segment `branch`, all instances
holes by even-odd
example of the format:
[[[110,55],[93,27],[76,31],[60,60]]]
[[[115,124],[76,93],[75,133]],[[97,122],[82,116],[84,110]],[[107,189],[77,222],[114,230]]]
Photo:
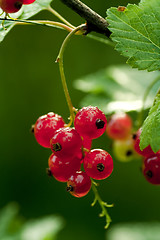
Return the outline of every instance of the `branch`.
[[[87,30],[86,34],[87,34],[92,31],[98,32],[99,33],[104,34],[108,37],[109,37],[111,33],[108,29],[108,24],[106,20],[90,8],[86,5],[80,1],[78,0],[59,0],[62,2],[78,14],[87,21]]]

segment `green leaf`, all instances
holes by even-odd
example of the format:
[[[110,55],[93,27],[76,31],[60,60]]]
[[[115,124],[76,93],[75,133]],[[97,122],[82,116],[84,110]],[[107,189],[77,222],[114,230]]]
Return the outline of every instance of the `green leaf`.
[[[160,235],[160,223],[158,222],[153,222],[151,223],[134,223],[122,224],[118,224],[111,228],[112,229],[108,231],[106,237],[107,240],[158,240]]]
[[[160,92],[156,97],[154,103],[149,112],[149,114],[147,118],[145,120],[142,126],[142,132],[140,138],[140,147],[142,150],[148,146],[149,144],[155,153],[159,150],[160,150]]]
[[[27,19],[33,16],[43,10],[47,9],[52,1],[53,0],[36,0],[35,2],[29,5],[23,5],[21,9],[16,13],[12,14],[10,14],[11,17],[15,19],[15,18],[22,19]],[[10,21],[5,20],[3,27],[2,24],[2,20],[0,20],[0,42],[3,41],[4,38],[7,34],[17,23]],[[2,14],[0,18],[4,18],[5,16],[5,14]]]
[[[160,13],[159,15],[160,9],[160,1],[154,0],[143,0],[138,6],[134,4],[128,4],[126,10],[122,12],[118,11],[116,7],[110,8],[107,12],[107,16],[108,14],[107,20],[109,23],[109,28],[112,33],[111,36],[112,40],[116,43],[116,50],[120,52],[124,56],[128,58],[127,63],[131,65],[133,68],[137,68],[141,70],[155,71],[160,69]]]
[[[155,72],[149,73],[146,71],[139,71],[128,66],[124,65],[119,66],[111,66],[105,69],[99,71],[95,73],[88,75],[76,80],[74,83],[75,88],[80,90],[86,93],[88,93],[86,97],[85,96],[81,102],[81,106],[94,105],[98,106],[102,110],[107,114],[110,114],[117,111],[123,111],[127,112],[132,111],[138,111],[141,109],[143,96],[146,89],[151,83],[159,74],[159,72]],[[145,104],[145,108],[149,108],[153,104],[153,100],[155,95],[155,90],[158,84],[156,84],[153,89],[152,88]]]

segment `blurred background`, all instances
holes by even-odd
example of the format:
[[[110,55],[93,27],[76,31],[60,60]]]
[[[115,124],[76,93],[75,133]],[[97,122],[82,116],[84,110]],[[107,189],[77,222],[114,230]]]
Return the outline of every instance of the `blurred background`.
[[[2,208],[10,202],[16,202],[20,207],[20,213],[26,220],[52,214],[60,215],[64,220],[64,227],[56,239],[63,240],[74,239],[93,240],[106,238],[106,232],[104,229],[105,219],[98,217],[100,210],[98,203],[94,208],[90,206],[94,197],[92,190],[88,195],[83,198],[79,199],[73,197],[65,191],[66,183],[60,183],[46,175],[46,168],[51,151],[38,145],[30,131],[31,125],[34,124],[38,117],[51,111],[60,114],[67,121],[69,114],[60,80],[59,70],[55,60],[63,40],[67,33],[64,31],[36,26],[15,26],[0,45],[0,101],[1,105],[0,118],[1,133],[0,142],[1,149],[0,164],[0,208]],[[159,207],[160,192],[157,186],[153,186],[145,181],[141,173],[141,161],[136,161],[125,163],[121,163],[115,160],[113,174],[106,180],[100,182],[99,191],[102,199],[110,203],[114,203],[114,207],[109,209],[112,220],[110,230],[118,223],[151,222],[160,220]],[[65,52],[64,63],[68,86],[73,103],[76,108],[80,107],[80,101],[86,95],[73,87],[74,80],[83,76],[104,68],[111,65],[122,64],[127,60],[124,58],[111,47],[87,38],[75,36],[70,42]],[[106,15],[106,9],[112,6],[127,5],[128,1],[84,0],[83,2],[105,17]],[[73,24],[77,25],[85,21],[65,6],[59,0],[55,0],[52,4],[54,8]],[[112,151],[110,142],[107,137],[104,135],[94,142],[93,147],[105,149]],[[49,12],[43,11],[31,19],[48,19],[57,20]],[[130,3],[138,3],[138,1],[134,1],[130,0]],[[133,120],[137,115],[132,113]]]

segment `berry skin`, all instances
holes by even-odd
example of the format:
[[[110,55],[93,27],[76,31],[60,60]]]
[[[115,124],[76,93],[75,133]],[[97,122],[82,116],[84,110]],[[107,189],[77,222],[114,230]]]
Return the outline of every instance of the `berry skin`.
[[[36,1],[34,0],[23,0],[23,4],[26,5],[31,4]]]
[[[105,114],[100,110],[96,107],[90,106],[86,107],[81,108],[76,115],[74,123],[75,128],[80,135],[85,138],[87,138],[94,139],[99,137],[105,132],[107,121]]]
[[[56,131],[50,142],[51,149],[54,154],[55,152],[55,155],[61,158],[72,158],[77,156],[80,157],[80,152],[82,157],[81,149],[82,145],[82,140],[80,136],[77,131],[73,128],[67,127],[63,127],[65,128],[61,128]]]
[[[0,0],[0,7],[4,12],[9,13],[14,13],[19,11],[23,4],[23,0]]]
[[[139,143],[140,145],[140,137],[142,129],[140,128],[134,136],[133,134],[134,142],[134,148],[136,152],[140,155],[145,156],[143,157],[148,157],[155,154],[151,148],[151,147],[150,145],[145,148],[146,149],[140,150]]]
[[[62,159],[58,157],[54,154],[51,154],[48,161],[49,168],[51,172],[51,173],[55,179],[61,182],[67,182],[68,179],[71,175],[73,173],[79,170],[80,170],[81,164],[80,159],[76,158],[72,159],[73,160],[69,160],[63,161],[66,159]]]
[[[146,180],[152,184],[156,185],[160,185],[160,153],[158,152],[159,153],[155,154],[152,156],[144,159],[144,163],[142,168],[144,177],[146,178]]]
[[[99,180],[105,179],[106,178],[110,176],[113,170],[113,160],[109,153],[104,150],[100,149],[94,149],[89,152],[88,152],[84,158],[83,165],[84,163],[84,169],[87,175],[94,179]]]
[[[50,140],[53,136],[54,135],[56,130],[64,126],[64,121],[61,116],[52,112],[49,113],[38,118],[38,119],[35,124],[34,129],[34,134],[37,141],[41,146],[48,148],[50,148]]]
[[[111,139],[119,140],[124,139],[128,137],[131,131],[132,125],[132,121],[130,117],[130,116],[125,113],[116,113],[112,115],[110,120],[109,121],[107,126],[106,131],[108,135]]]
[[[66,188],[68,192],[74,196],[79,198],[84,196],[87,195],[87,194],[90,190],[91,186],[91,182],[90,178],[86,173],[81,171],[78,171],[76,172],[70,176],[70,177],[67,182],[67,188]]]

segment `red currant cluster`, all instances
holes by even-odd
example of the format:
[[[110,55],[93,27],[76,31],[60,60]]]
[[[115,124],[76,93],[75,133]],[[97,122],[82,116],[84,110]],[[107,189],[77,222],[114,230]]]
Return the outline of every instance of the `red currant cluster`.
[[[23,4],[26,5],[31,4],[36,0],[0,0],[0,7],[4,12],[9,13],[14,13],[19,11]]]
[[[109,121],[107,126],[106,131],[108,135],[111,139],[114,139],[113,145],[113,149],[116,156],[118,160],[123,161],[128,161],[137,157],[138,155],[143,157],[142,162],[142,168],[143,174],[148,182],[152,183],[153,184],[160,184],[160,150],[156,153],[153,152],[150,145],[145,148],[146,149],[141,150],[139,145],[140,143],[141,127],[134,135],[132,132],[132,121],[130,117],[125,113],[117,113],[112,115]]]
[[[106,117],[104,113],[96,107],[88,106],[89,107],[84,107],[77,112],[74,121],[74,128],[68,127],[65,123],[61,116],[54,113],[49,113],[46,115],[39,117],[34,126],[34,134],[37,141],[42,146],[47,148],[51,148],[52,152],[53,152],[49,158],[49,173],[57,180],[61,182],[67,182],[67,191],[71,193],[74,197],[82,197],[86,195],[90,190],[91,186],[91,178],[98,180],[104,179],[110,176],[113,170],[113,162],[112,158],[109,153],[104,150],[100,149],[91,149],[91,144],[93,139],[100,137],[105,131],[107,123]],[[83,166],[84,171],[80,171]]]

